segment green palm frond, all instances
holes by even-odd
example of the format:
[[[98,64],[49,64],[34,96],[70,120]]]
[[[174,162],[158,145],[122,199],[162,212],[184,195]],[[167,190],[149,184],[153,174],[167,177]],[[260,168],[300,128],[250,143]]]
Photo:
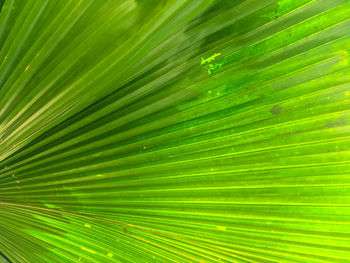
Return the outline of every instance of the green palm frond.
[[[350,1],[345,0],[80,0],[7,0],[1,3],[0,24],[0,262],[28,263],[55,262],[184,262],[350,262],[350,14]]]

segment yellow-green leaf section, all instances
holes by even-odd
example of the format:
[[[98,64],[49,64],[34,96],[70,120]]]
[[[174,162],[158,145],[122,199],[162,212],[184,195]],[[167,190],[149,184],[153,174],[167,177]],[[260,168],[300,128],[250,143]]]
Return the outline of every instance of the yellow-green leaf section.
[[[350,0],[57,0],[6,0],[0,3],[0,262],[27,263],[83,262],[87,263],[214,262],[267,262],[350,263]]]

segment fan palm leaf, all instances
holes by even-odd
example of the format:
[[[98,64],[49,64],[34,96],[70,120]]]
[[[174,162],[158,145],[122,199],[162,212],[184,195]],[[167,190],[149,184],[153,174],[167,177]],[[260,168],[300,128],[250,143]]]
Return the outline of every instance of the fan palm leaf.
[[[160,0],[6,0],[1,2],[0,29],[0,262],[131,262],[350,262],[350,69],[349,65],[350,35],[350,0]]]

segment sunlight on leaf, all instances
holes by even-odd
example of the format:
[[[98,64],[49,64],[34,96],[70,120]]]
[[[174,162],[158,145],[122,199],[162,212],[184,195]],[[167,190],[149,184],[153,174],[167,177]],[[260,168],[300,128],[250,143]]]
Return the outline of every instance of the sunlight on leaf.
[[[115,262],[129,263],[158,262],[319,262],[350,262],[350,63],[350,0],[89,0],[0,0],[0,263]]]

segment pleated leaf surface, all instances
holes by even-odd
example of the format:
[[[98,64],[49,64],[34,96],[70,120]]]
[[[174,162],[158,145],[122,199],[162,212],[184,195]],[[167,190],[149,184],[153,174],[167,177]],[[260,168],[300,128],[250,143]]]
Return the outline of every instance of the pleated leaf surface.
[[[85,262],[90,263],[119,262],[125,263],[152,262],[316,262],[350,263],[350,0],[59,0],[6,0],[0,3],[0,262],[27,263]]]

